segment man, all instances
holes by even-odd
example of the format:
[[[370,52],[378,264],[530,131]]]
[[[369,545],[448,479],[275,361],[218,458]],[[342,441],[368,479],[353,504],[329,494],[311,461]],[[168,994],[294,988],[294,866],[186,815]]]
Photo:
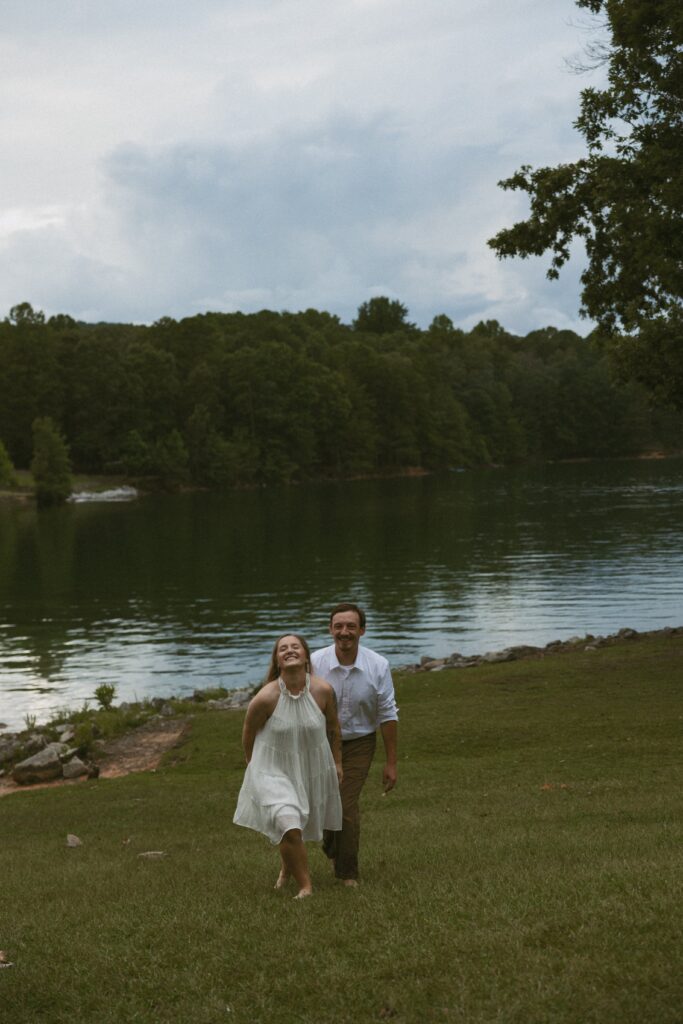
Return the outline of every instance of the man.
[[[335,875],[348,886],[358,886],[358,856],[360,829],[359,798],[375,752],[377,728],[381,731],[385,752],[383,783],[385,794],[395,786],[397,777],[397,710],[391,673],[386,659],[359,643],[365,632],[365,614],[357,605],[345,602],[333,608],[329,621],[329,631],[334,640],[333,644],[312,654],[312,671],[331,683],[336,695],[342,738],[342,759],[343,777],[341,792],[343,820],[341,832],[325,832],[323,846],[328,857],[334,861]]]

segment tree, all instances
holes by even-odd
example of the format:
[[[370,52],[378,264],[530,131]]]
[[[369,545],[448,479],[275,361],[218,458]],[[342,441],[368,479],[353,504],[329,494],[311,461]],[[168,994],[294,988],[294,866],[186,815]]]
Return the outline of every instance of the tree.
[[[12,463],[5,446],[0,439],[0,488],[13,488],[17,486],[17,478]]]
[[[408,308],[397,300],[391,300],[383,295],[370,299],[359,307],[356,319],[353,323],[353,330],[381,334],[413,329],[415,325],[407,322]]]
[[[657,350],[646,342],[653,321],[657,321],[656,337],[666,332],[675,338],[678,351],[682,348],[681,311],[683,300],[683,6],[679,0],[576,0],[577,5],[605,18],[610,43],[593,51],[608,69],[605,89],[585,88],[581,94],[580,114],[575,124],[587,143],[587,155],[573,163],[535,169],[527,165],[500,184],[503,189],[526,191],[532,204],[529,218],[499,232],[489,243],[499,257],[541,255],[550,250],[553,254],[547,277],[555,279],[570,256],[570,244],[574,238],[583,239],[589,262],[582,275],[582,313],[596,320],[602,332],[617,341],[616,350],[628,361],[630,372],[647,383],[649,373],[662,377],[645,363],[657,359]],[[683,407],[683,356],[675,360],[676,377],[659,393]],[[636,341],[641,330],[646,343],[644,348]]]
[[[63,502],[69,497],[72,488],[71,471],[68,446],[53,421],[48,417],[36,418],[33,424],[33,459],[31,465],[35,486],[35,494],[39,505],[57,504]]]

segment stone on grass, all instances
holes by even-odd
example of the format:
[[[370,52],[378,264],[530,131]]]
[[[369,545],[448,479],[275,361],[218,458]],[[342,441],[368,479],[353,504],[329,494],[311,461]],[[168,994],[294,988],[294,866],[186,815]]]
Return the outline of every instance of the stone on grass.
[[[73,834],[67,834],[66,841],[66,845],[70,848],[74,848],[82,846],[82,842],[79,837]]]

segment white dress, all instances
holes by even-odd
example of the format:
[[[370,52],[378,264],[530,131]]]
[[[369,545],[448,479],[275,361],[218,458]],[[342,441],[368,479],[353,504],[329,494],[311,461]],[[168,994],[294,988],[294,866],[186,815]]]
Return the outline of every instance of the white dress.
[[[237,824],[265,834],[273,844],[278,844],[287,830],[300,829],[304,840],[322,840],[323,829],[340,831],[342,823],[341,802],[335,764],[327,737],[325,716],[310,692],[310,676],[306,675],[305,689],[298,695],[291,694],[282,680],[278,680],[280,693],[277,705],[264,726],[256,735],[251,758],[246,770],[233,821]]]

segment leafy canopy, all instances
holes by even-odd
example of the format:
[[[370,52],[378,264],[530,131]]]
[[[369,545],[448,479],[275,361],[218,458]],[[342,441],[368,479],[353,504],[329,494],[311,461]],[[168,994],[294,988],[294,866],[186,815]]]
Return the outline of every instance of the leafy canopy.
[[[587,88],[581,92],[580,115],[575,124],[587,143],[587,155],[577,162],[533,170],[528,164],[500,184],[503,189],[526,191],[532,204],[529,218],[499,232],[489,243],[499,257],[540,255],[550,250],[553,254],[548,276],[555,279],[569,258],[572,239],[583,238],[589,262],[582,276],[582,312],[609,332],[634,332],[649,322],[673,319],[679,325],[683,292],[683,6],[680,0],[576,0],[578,5],[603,18],[610,37],[602,58],[608,69],[605,89]]]

